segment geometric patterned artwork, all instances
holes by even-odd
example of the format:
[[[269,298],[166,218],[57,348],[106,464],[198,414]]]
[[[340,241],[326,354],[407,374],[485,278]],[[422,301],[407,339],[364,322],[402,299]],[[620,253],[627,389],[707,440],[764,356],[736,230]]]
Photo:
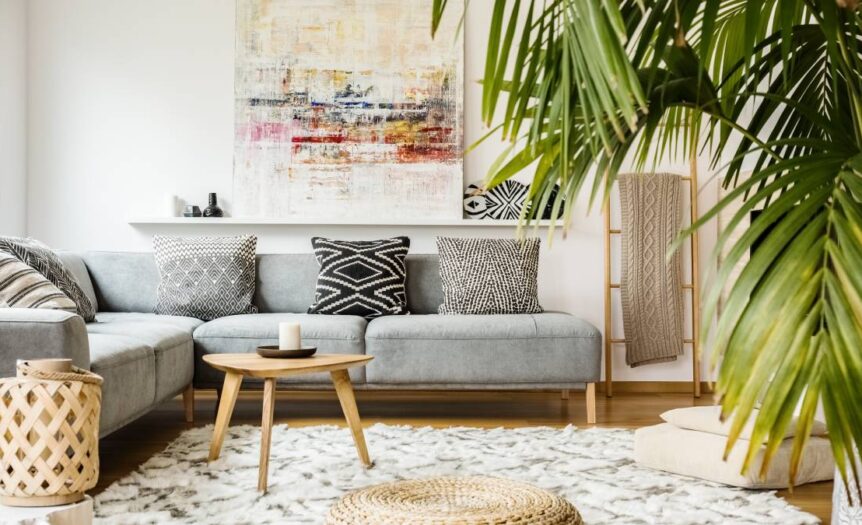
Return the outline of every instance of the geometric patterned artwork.
[[[311,244],[320,267],[316,288],[314,304],[309,308],[308,313],[317,314],[356,315],[370,319],[386,315],[408,314],[406,295],[406,258],[410,244],[409,238],[403,237],[372,241],[339,241],[314,237]]]
[[[234,215],[249,217],[351,219],[460,219],[463,173],[462,156],[463,43],[457,28],[462,9],[451,8],[435,38],[431,39],[431,0],[237,0],[235,73]]]
[[[153,239],[154,255],[160,279],[157,291],[157,302],[154,310],[156,314],[192,317],[203,320],[209,320],[232,315],[257,313],[257,307],[252,304],[255,287],[256,269],[255,262],[257,238],[252,235],[232,237],[198,237],[192,238],[170,237],[156,235]]]

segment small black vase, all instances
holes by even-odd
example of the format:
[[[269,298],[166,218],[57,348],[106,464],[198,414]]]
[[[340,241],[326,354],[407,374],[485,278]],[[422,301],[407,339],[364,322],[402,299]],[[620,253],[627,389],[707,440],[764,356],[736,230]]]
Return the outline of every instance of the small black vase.
[[[209,193],[209,203],[208,207],[204,209],[203,214],[204,217],[223,217],[224,214],[222,209],[217,205],[217,193]]]

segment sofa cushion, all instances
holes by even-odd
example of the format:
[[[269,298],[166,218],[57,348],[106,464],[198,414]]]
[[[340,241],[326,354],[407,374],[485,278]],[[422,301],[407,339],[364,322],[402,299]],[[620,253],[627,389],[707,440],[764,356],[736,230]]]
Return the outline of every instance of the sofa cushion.
[[[204,321],[189,317],[162,315],[151,313],[113,312],[99,312],[96,317],[96,322],[101,323],[109,323],[122,321],[129,322],[155,322],[170,325],[187,332],[190,336],[198,326],[204,324]]]
[[[86,266],[81,256],[77,253],[66,251],[56,251],[57,255],[72,276],[80,287],[92,305],[94,310],[98,313],[99,307],[93,284]]]
[[[270,313],[230,316],[217,319],[206,323],[197,328],[194,333],[195,349],[195,385],[199,387],[211,387],[221,385],[223,374],[202,362],[201,356],[212,353],[255,353],[257,346],[278,344],[278,324],[283,321],[298,322],[301,326],[303,344],[316,346],[319,353],[350,354],[363,354],[366,322],[362,317],[306,314]],[[330,381],[328,374],[314,374],[288,378],[283,381],[294,383],[326,383]],[[354,382],[364,382],[364,367],[355,367],[349,371]],[[245,380],[250,384],[254,384],[254,380]]]
[[[445,300],[439,309],[439,314],[533,314],[542,312],[537,295],[537,283],[540,243],[538,238],[520,240],[513,239],[458,238],[437,237],[437,244],[440,260],[440,272]]]
[[[257,313],[257,308],[252,303],[255,286],[256,263],[255,258],[257,239],[253,234],[231,237],[172,237],[156,235],[153,239],[154,251],[160,277],[154,313],[187,316],[208,320],[238,314]]]
[[[513,388],[539,384],[567,384],[599,381],[602,350],[600,332],[587,322],[564,313],[542,313],[509,315],[413,315],[405,317],[383,317],[370,322],[366,332],[366,353],[375,357],[366,367],[367,382],[377,384],[454,385],[507,385]]]
[[[387,315],[407,314],[405,259],[410,245],[410,238],[402,237],[370,241],[343,241],[314,237],[311,241],[320,269],[318,276],[314,303],[308,308],[308,313],[339,315],[357,315],[369,319]]]
[[[82,254],[93,284],[98,301],[100,310],[111,312],[154,312],[157,288],[160,281],[153,253],[108,252],[94,251]]]
[[[100,436],[104,436],[143,414],[151,407],[155,400],[155,355],[153,349],[138,340],[121,335],[92,333],[89,337],[91,360],[91,370],[105,379],[102,388],[102,407],[100,421]]]
[[[34,269],[10,254],[0,251],[0,308],[25,308],[61,310],[76,314],[78,306],[44,276]]]
[[[156,403],[174,396],[191,383],[194,370],[192,333],[195,327],[202,323],[198,320],[188,318],[150,314],[124,313],[100,313],[97,317],[97,322],[88,324],[87,329],[90,334],[99,334],[120,335],[140,342],[153,349],[155,360]]]
[[[96,312],[95,306],[91,303],[78,283],[54,251],[39,241],[30,238],[8,237],[0,237],[0,250],[12,255],[36,270],[54,284],[64,294],[76,304],[78,314],[86,321],[92,321]]]

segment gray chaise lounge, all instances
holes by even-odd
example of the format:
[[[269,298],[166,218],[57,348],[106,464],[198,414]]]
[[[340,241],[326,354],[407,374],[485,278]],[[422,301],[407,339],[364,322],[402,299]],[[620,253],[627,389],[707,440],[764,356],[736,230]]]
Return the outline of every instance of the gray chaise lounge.
[[[16,358],[66,357],[104,377],[101,435],[106,435],[139,417],[158,404],[183,392],[188,404],[193,403],[193,388],[220,388],[223,375],[203,363],[200,356],[208,353],[253,352],[258,345],[277,343],[278,321],[291,319],[301,321],[304,341],[327,353],[368,354],[376,357],[368,366],[350,371],[356,389],[557,389],[565,391],[587,385],[588,420],[594,420],[594,383],[600,379],[601,334],[593,325],[567,314],[550,312],[532,315],[442,316],[435,314],[443,298],[436,255],[408,256],[408,302],[412,315],[383,317],[369,322],[359,317],[304,314],[313,297],[318,267],[313,255],[258,255],[257,288],[254,301],[261,313],[232,316],[206,322],[197,319],[153,314],[158,276],[152,253],[89,252],[80,254],[62,253],[63,260],[98,307],[97,322],[87,324],[78,316],[59,311],[0,309],[0,375],[13,376]],[[301,376],[302,383],[285,381],[282,388],[330,388],[328,376]],[[255,388],[253,380],[243,386]]]

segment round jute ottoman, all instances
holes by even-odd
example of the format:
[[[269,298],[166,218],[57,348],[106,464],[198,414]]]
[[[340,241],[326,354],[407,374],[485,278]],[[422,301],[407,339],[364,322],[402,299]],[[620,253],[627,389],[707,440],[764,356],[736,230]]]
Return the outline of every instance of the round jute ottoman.
[[[331,507],[326,525],[400,525],[404,524],[431,525],[499,525],[506,524],[531,525],[579,525],[583,523],[577,509],[566,500],[542,489],[524,483],[491,477],[475,476],[471,477],[445,477],[395,482],[373,486],[348,493]]]

